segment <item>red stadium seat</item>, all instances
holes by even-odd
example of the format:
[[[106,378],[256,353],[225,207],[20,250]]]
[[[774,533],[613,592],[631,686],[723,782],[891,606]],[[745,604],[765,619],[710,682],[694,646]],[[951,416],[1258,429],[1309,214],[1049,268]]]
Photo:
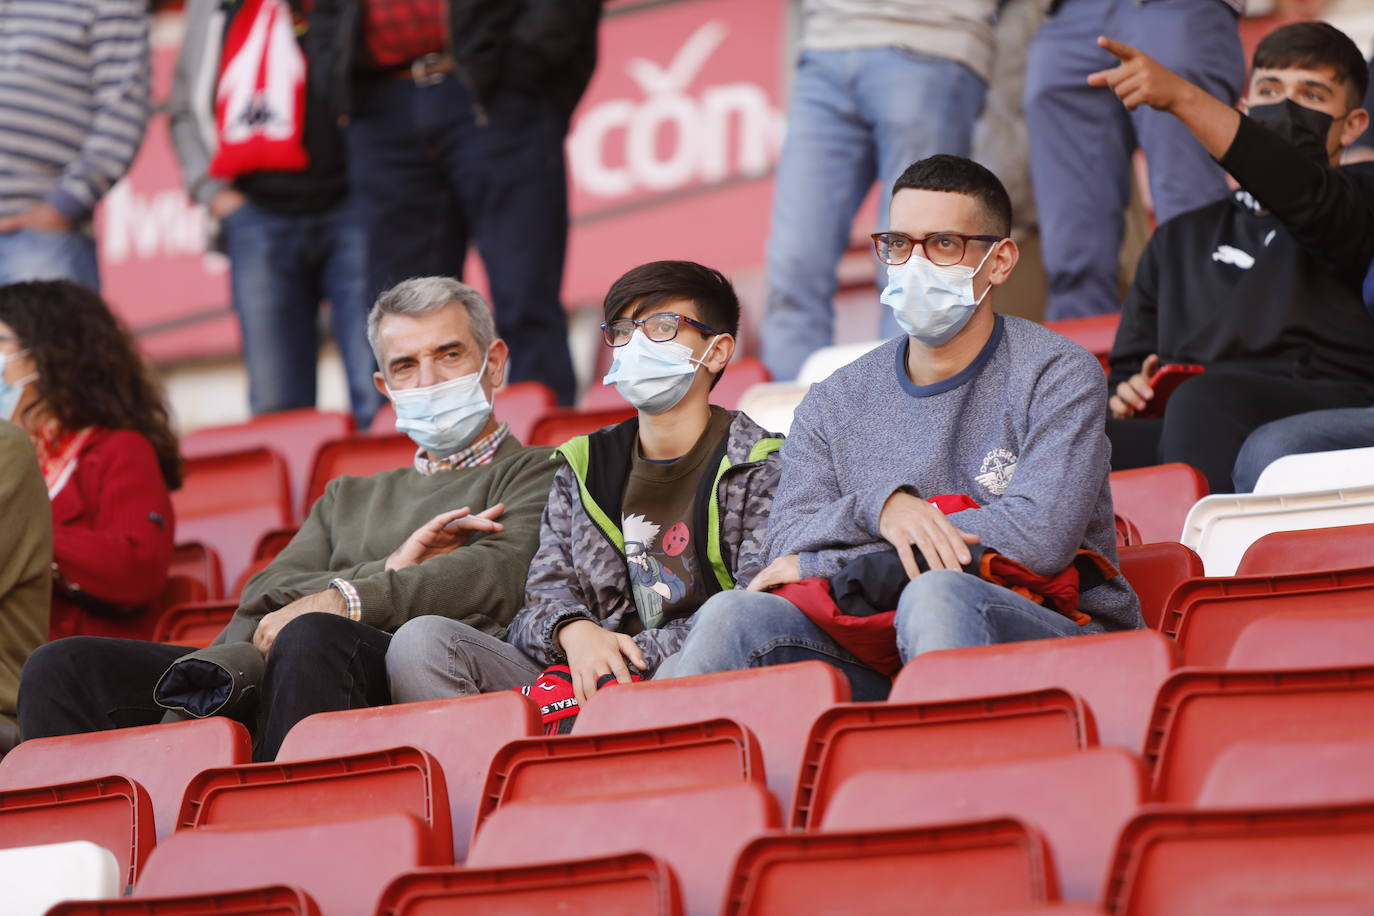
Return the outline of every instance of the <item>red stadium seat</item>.
[[[525,381],[508,384],[494,393],[494,414],[498,420],[509,424],[511,434],[521,443],[527,443],[538,420],[558,405],[554,392],[543,383],[536,381]]]
[[[1233,743],[1216,757],[1196,798],[1197,807],[1230,807],[1333,804],[1374,800],[1374,734],[1337,740],[1298,740],[1284,741],[1261,739]]]
[[[790,823],[796,828],[813,829],[824,820],[830,801],[841,784],[856,773],[879,769],[913,769],[962,765],[1066,752],[1097,744],[1090,713],[1079,698],[1061,689],[1047,689],[1042,691],[930,703],[866,703],[839,705],[822,713],[813,726],[799,773]]]
[[[724,894],[732,860],[746,841],[763,831],[779,826],[777,803],[764,789],[753,783],[735,783],[670,792],[625,794],[545,802],[517,802],[499,808],[483,824],[474,842],[467,865],[484,868],[560,861],[576,857],[646,851],[671,865],[681,888],[685,914],[717,914]],[[632,788],[636,774],[625,773],[625,785]]]
[[[156,839],[152,802],[146,790],[134,781],[122,776],[104,776],[95,779],[0,791],[0,848],[12,848],[80,840],[90,841],[109,850],[114,856],[126,885],[137,880]]]
[[[1156,629],[1160,627],[1167,601],[1176,586],[1185,580],[1205,575],[1201,558],[1190,548],[1176,542],[1158,542],[1119,548],[1119,564],[1121,572],[1140,599],[1142,615],[1147,626]]]
[[[255,546],[253,556],[253,560],[273,559],[286,547],[299,531],[298,527],[292,526],[267,532],[260,538]]]
[[[203,769],[247,763],[251,757],[251,741],[247,730],[237,722],[220,716],[200,720],[33,739],[21,743],[0,761],[0,789],[6,790],[96,778],[113,773],[132,779],[149,792],[159,839],[173,831],[184,791],[194,775]]]
[[[252,578],[270,565],[273,559],[272,557],[257,557],[241,573],[234,585],[231,597],[235,599],[241,599],[242,592]]]
[[[280,456],[267,448],[185,460],[183,464],[183,486],[172,494],[178,537],[183,541],[198,541],[214,549],[222,561],[225,581],[234,582],[250,563],[254,546],[265,532],[288,525],[293,521],[286,467]]]
[[[521,739],[506,744],[493,757],[473,830],[498,807],[517,801],[561,799],[616,793],[625,789],[625,773],[635,773],[634,791],[663,791],[737,781],[765,783],[762,755],[757,741],[746,727],[725,718],[695,723],[596,735],[567,735]]]
[[[400,875],[384,892],[378,911],[386,916],[439,916],[456,913],[490,914],[494,916],[541,913],[634,914],[641,916],[680,916],[680,896],[672,870],[665,862],[643,853],[625,854],[536,865],[483,869],[474,868],[428,869]]]
[[[829,707],[849,699],[849,683],[835,667],[815,660],[801,663],[633,684],[597,693],[577,717],[572,733],[580,735],[694,722],[711,717],[727,717],[744,725],[757,737],[763,752],[769,789],[785,808],[789,807],[799,765],[807,743],[807,735],[816,716]]]
[[[1113,312],[1097,316],[1065,319],[1044,322],[1044,326],[1059,333],[1082,346],[1099,359],[1105,370],[1107,366],[1107,360],[1114,342],[1120,320],[1120,313]]]
[[[1144,543],[1144,539],[1138,528],[1131,520],[1117,513],[1114,517],[1114,523],[1116,535],[1116,541],[1118,548],[1129,546],[1137,546]]]
[[[1374,666],[1354,668],[1330,668],[1284,671],[1246,671],[1180,670],[1162,685],[1157,701],[1145,760],[1154,767],[1152,797],[1161,802],[1192,804],[1196,800],[1214,762],[1230,745],[1247,740],[1321,740],[1374,735]]]
[[[162,613],[174,606],[190,603],[202,603],[208,600],[208,590],[200,580],[184,575],[169,575],[160,596],[148,611],[154,625]],[[152,634],[148,633],[145,638],[152,638]]]
[[[1044,842],[1034,830],[1014,820],[1004,819],[938,826],[812,834],[778,834],[756,838],[738,855],[723,912],[727,916],[759,916],[788,913],[982,913],[999,907],[1042,903],[1056,899],[1054,879]]]
[[[595,410],[556,408],[548,412],[538,420],[531,432],[529,444],[536,446],[557,446],[577,436],[591,433],[604,427],[614,425],[637,416],[636,410],[625,403],[618,407]]]
[[[366,819],[289,822],[251,827],[227,827],[176,831],[153,849],[132,896],[139,898],[226,892],[285,883],[307,892],[325,916],[373,916],[382,891],[396,874],[419,867],[445,864],[436,849],[432,833],[413,815],[396,812]]]
[[[1283,808],[1277,809],[1165,810],[1141,814],[1126,826],[1119,841],[1105,903],[1109,912],[1134,916],[1173,916],[1177,914],[1349,914],[1370,912],[1374,897],[1374,802],[1344,806]]]
[[[388,401],[380,406],[365,434],[370,435],[389,436],[397,433],[396,424],[397,417],[393,405]]]
[[[224,595],[224,585],[220,559],[214,550],[198,542],[185,542],[177,545],[174,549],[168,575],[186,575],[198,581],[206,588],[206,600],[220,600]]]
[[[317,452],[301,515],[307,515],[314,503],[324,492],[329,482],[340,475],[369,476],[384,471],[411,466],[417,450],[414,442],[404,435],[393,433],[389,435],[356,436],[323,443]]]
[[[584,411],[623,410],[627,403],[619,394],[614,386],[601,384],[599,375],[592,383],[584,393],[578,407]]]
[[[423,749],[434,756],[444,772],[452,827],[452,842],[455,860],[460,861],[467,855],[469,837],[490,761],[497,750],[509,741],[538,734],[541,726],[537,708],[527,699],[511,690],[477,696],[316,714],[303,719],[289,731],[276,757],[277,763],[387,749],[403,743]]]
[[[237,602],[217,601],[177,605],[167,609],[159,617],[152,638],[155,642],[199,648],[207,647],[227,624],[237,608]]]
[[[1256,619],[1278,613],[1319,609],[1326,613],[1361,613],[1374,602],[1374,566],[1352,570],[1267,576],[1223,577],[1189,580],[1178,587],[1169,600],[1162,630],[1179,642],[1183,666],[1221,667],[1226,664],[1235,641],[1245,626]]]
[[[1338,666],[1346,667],[1374,665],[1374,605],[1362,610],[1331,612],[1317,605],[1310,609],[1267,615],[1246,624],[1237,637],[1227,659],[1226,667],[1252,670],[1274,668],[1308,668]]]
[[[1151,630],[1138,631],[1032,641],[932,652],[920,655],[904,666],[894,683],[889,702],[928,702],[1059,687],[1081,696],[1093,712],[1099,743],[1141,753],[1156,691],[1177,664],[1177,650],[1172,641]]]
[[[1062,898],[1090,903],[1099,899],[1113,844],[1124,824],[1135,815],[1146,798],[1146,773],[1136,757],[1118,748],[1095,748],[1067,754],[983,764],[921,770],[918,774],[902,770],[875,770],[856,774],[840,786],[819,825],[822,831],[861,831],[912,825],[935,825],[973,818],[1011,816],[1041,831],[1052,852]]]
[[[1330,571],[1363,567],[1374,564],[1374,523],[1328,528],[1274,532],[1261,537],[1247,548],[1236,570],[1237,576]]]
[[[49,910],[46,916],[321,916],[320,911],[308,894],[297,888],[280,885],[225,893],[141,899],[125,899],[96,901],[70,901],[58,904]]]
[[[1138,528],[1145,543],[1179,540],[1189,511],[1196,502],[1210,492],[1206,480],[1196,469],[1180,462],[1110,473],[1110,484],[1115,510],[1131,520]]]
[[[754,385],[771,381],[772,377],[760,359],[753,357],[737,357],[729,363],[719,382],[711,392],[710,397],[711,402],[731,410],[736,410],[745,391]]]

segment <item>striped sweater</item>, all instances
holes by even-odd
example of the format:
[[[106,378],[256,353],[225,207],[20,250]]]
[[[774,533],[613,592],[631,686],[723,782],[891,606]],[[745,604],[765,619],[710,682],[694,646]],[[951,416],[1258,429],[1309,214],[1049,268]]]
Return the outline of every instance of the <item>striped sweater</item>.
[[[147,0],[0,0],[0,217],[20,212],[46,200],[73,224],[87,221],[101,196],[126,172],[140,146],[149,113],[149,57]]]

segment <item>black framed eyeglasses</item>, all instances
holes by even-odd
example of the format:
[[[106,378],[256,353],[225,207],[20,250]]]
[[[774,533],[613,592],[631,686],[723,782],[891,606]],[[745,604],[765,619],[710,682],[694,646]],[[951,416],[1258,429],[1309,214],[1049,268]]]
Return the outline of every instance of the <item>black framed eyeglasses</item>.
[[[664,312],[650,315],[642,319],[618,318],[600,325],[605,343],[611,347],[620,347],[628,344],[636,328],[642,329],[650,341],[657,342],[667,342],[673,340],[684,322],[693,327],[706,336],[716,335],[717,331],[702,323],[679,313]]]
[[[875,251],[879,260],[890,266],[898,266],[906,263],[918,246],[923,250],[927,259],[937,266],[953,266],[963,260],[969,240],[991,244],[1003,240],[1006,236],[990,235],[969,235],[951,232],[933,233],[922,238],[915,238],[904,233],[891,231],[871,234]]]

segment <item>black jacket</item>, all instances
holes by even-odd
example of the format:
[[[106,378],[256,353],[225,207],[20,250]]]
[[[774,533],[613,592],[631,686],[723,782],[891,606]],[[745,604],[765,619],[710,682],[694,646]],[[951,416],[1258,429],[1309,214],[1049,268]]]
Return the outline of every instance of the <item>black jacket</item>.
[[[448,44],[459,77],[472,93],[480,122],[483,108],[498,91],[516,91],[544,99],[564,117],[569,117],[586,88],[595,67],[601,0],[449,0]],[[312,88],[321,102],[337,115],[346,116],[354,109],[355,73],[360,0],[317,0],[310,16],[310,27],[306,38],[309,57],[320,78]]]

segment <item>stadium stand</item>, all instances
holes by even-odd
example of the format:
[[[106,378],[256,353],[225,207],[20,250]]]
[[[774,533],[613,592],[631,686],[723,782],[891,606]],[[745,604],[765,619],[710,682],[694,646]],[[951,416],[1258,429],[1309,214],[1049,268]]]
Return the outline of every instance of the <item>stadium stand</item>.
[[[344,475],[364,476],[411,465],[416,451],[414,443],[405,435],[393,432],[385,435],[355,436],[323,443],[316,454],[305,495],[305,502],[302,507],[302,515],[308,514],[310,508],[323,493],[328,483],[335,478]]]
[[[1210,495],[1198,501],[1189,512],[1180,541],[1195,549],[1202,558],[1208,576],[1233,576],[1245,552],[1259,538],[1272,532],[1369,524],[1374,522],[1374,485],[1368,486],[1271,495],[1257,494]]]

